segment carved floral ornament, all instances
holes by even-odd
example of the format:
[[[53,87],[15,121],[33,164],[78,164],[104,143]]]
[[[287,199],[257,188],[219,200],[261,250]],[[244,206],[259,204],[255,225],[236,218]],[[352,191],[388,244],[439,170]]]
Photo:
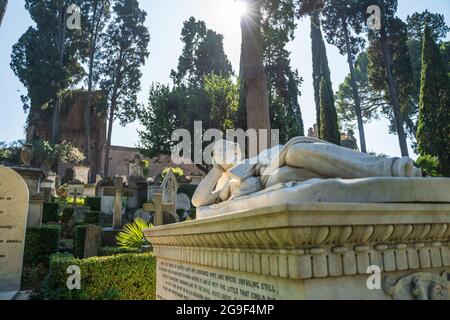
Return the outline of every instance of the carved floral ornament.
[[[395,279],[394,277],[385,277],[383,284],[383,289],[386,294],[390,295],[393,299],[400,300],[449,300],[449,274],[445,272],[441,275],[430,273],[415,273],[399,279]]]

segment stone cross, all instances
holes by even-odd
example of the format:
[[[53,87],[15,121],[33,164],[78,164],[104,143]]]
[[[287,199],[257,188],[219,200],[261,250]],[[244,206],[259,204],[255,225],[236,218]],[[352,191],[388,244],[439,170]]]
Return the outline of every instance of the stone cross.
[[[113,224],[113,229],[117,230],[122,228],[122,220],[121,222],[122,214],[122,205],[123,183],[123,177],[116,177],[115,180],[115,194],[114,203]]]
[[[149,212],[154,212],[154,226],[161,226],[164,224],[163,219],[164,212],[173,212],[173,211],[175,207],[173,203],[163,203],[163,195],[160,193],[158,193],[153,196],[153,203],[145,203],[143,207],[144,211]]]
[[[22,265],[24,249],[29,201],[29,193],[26,182],[18,173],[6,167],[0,166],[0,300],[12,300],[20,289],[21,281]]]

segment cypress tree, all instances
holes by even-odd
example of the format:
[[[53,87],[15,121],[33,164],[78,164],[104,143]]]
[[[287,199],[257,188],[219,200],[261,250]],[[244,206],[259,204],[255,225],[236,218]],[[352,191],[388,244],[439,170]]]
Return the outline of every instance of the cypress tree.
[[[337,114],[334,103],[334,98],[332,90],[330,88],[329,83],[323,76],[320,83],[320,118],[321,122],[320,131],[320,137],[324,140],[335,144],[340,145],[340,135],[337,117]]]
[[[422,52],[422,62],[421,87],[419,104],[418,137],[418,150],[421,156],[431,155],[438,158],[439,162],[438,173],[445,176],[450,176],[450,91],[448,75],[446,73],[446,67],[441,56],[439,48],[435,42],[429,27],[427,26],[424,33]]]
[[[318,10],[311,15],[311,38],[312,52],[313,74],[313,82],[315,99],[317,128],[319,128],[319,138],[324,139],[320,132],[321,124],[321,102],[320,85],[323,78],[326,83],[328,88],[332,88],[330,72],[327,56],[325,43],[322,35],[320,18]],[[334,108],[334,100],[333,102],[333,110]]]

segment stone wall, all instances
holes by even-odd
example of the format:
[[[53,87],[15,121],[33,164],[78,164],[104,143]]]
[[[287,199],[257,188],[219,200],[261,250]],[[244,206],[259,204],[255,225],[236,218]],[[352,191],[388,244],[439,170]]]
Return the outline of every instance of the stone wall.
[[[84,152],[84,110],[88,96],[86,91],[73,91],[65,97],[60,116],[59,129],[59,142],[66,141],[71,143],[77,147],[80,151]],[[101,113],[99,113],[100,106],[97,105],[94,99],[91,115],[90,145],[92,157],[91,172],[93,177],[101,172],[102,164],[103,160],[101,156],[103,147],[106,142],[106,117]],[[49,141],[51,140],[51,119],[41,116],[41,118],[33,119],[29,119],[29,125],[27,129],[27,140],[37,139],[40,138]],[[64,176],[67,169],[71,169],[73,166],[60,163],[58,170],[58,176]]]

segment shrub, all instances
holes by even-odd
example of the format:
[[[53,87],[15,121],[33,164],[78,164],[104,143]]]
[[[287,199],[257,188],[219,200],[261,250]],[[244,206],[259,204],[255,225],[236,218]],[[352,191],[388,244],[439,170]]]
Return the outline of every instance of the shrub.
[[[184,171],[183,169],[178,167],[174,168],[170,167],[166,167],[162,172],[162,177],[165,178],[167,174],[168,174],[171,169],[175,175],[175,176],[179,177],[183,177],[184,175]]]
[[[431,177],[435,177],[439,176],[438,172],[439,164],[439,159],[436,157],[434,157],[427,155],[423,156],[421,156],[417,159],[416,163],[418,167],[422,169],[423,173],[427,176]]]
[[[86,225],[79,225],[75,227],[74,232],[74,253],[75,257],[82,258],[84,257],[85,236],[86,234]]]
[[[85,200],[85,202],[86,206],[90,207],[90,210],[93,211],[101,211],[101,198],[99,197],[87,197]]]
[[[72,255],[62,254],[57,254],[52,256],[50,262],[49,274],[44,285],[43,290],[45,299],[56,300],[154,300],[156,296],[156,258],[150,253],[143,254],[125,254],[103,257],[95,257],[87,259],[76,259]],[[66,271],[69,265],[75,265],[80,267],[81,273],[81,290],[68,290],[66,285],[67,279],[67,275]]]
[[[140,250],[138,249],[125,248],[111,247],[103,247],[100,249],[99,256],[108,256],[121,254],[136,253],[140,253]]]
[[[60,220],[62,223],[66,223],[72,220],[75,211],[74,208],[70,207],[66,207],[65,209],[64,207]]]
[[[134,222],[127,224],[123,227],[123,231],[118,234],[116,239],[118,244],[121,248],[126,248],[141,249],[145,245],[149,245],[148,241],[144,238],[143,230],[149,228],[153,227],[153,225],[146,222],[141,218],[137,218]]]
[[[101,212],[95,211],[86,211],[84,215],[84,224],[100,224],[101,218]]]
[[[59,243],[60,235],[60,227],[56,225],[44,225],[40,228],[31,228],[27,229],[26,233],[24,255],[24,265],[43,264],[48,265],[50,255],[51,255],[57,252]]]
[[[58,222],[59,220],[59,204],[57,203],[44,203],[43,208],[43,216],[42,221],[43,223],[54,222]]]
[[[183,184],[179,186],[177,193],[183,193],[187,195],[188,195],[191,200],[198,186],[196,185],[187,184]]]
[[[67,197],[66,199],[66,203],[69,204],[74,205],[74,204],[78,206],[84,206],[86,203],[86,199],[84,198],[76,198],[76,199],[73,197]]]

